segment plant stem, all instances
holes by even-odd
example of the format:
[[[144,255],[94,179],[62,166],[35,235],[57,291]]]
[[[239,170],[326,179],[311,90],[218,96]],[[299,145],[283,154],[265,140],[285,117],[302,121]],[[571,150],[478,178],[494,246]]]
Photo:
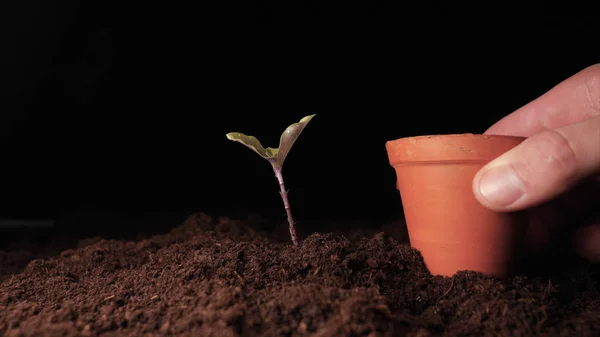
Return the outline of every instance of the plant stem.
[[[284,183],[282,172],[282,168],[274,161],[270,161],[272,165],[274,172],[279,184],[280,188],[280,193],[286,212],[288,220],[289,228],[289,232],[293,243],[296,247],[298,245],[298,241],[296,232],[295,225],[292,215],[291,209],[289,203],[288,194],[286,189]]]

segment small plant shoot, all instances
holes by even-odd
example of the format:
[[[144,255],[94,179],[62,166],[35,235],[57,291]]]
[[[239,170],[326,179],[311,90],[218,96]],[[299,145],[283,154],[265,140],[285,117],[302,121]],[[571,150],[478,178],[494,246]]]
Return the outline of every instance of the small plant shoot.
[[[255,152],[263,158],[269,161],[272,167],[280,187],[280,193],[286,212],[288,220],[290,236],[294,245],[299,245],[288,197],[288,193],[285,187],[282,171],[283,164],[292,146],[307,124],[316,115],[312,114],[303,118],[298,122],[287,127],[280,137],[280,143],[278,148],[272,148],[270,147],[264,148],[260,142],[256,137],[247,135],[237,132],[231,132],[226,135],[229,140],[239,142]]]

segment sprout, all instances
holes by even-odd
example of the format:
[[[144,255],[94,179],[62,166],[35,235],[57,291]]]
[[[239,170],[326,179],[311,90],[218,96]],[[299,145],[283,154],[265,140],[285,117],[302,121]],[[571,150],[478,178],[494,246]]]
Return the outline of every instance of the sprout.
[[[307,124],[316,115],[312,114],[303,118],[297,123],[291,125],[285,129],[280,138],[280,143],[278,148],[264,148],[260,142],[256,137],[247,135],[237,132],[231,132],[226,135],[229,140],[235,141],[239,142],[255,152],[263,158],[269,161],[272,167],[280,187],[280,193],[287,215],[290,235],[294,245],[298,245],[298,240],[295,228],[295,225],[289,203],[287,190],[286,190],[282,173],[282,166],[292,146]]]

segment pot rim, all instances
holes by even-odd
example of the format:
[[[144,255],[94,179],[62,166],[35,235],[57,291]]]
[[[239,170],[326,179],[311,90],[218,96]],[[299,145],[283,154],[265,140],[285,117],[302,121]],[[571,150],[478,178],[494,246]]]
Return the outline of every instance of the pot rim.
[[[514,147],[526,139],[526,137],[503,135],[490,135],[467,133],[460,134],[440,134],[424,135],[405,137],[385,142],[389,161],[392,166],[418,164],[438,164],[461,163],[483,163],[491,160]]]
[[[402,137],[397,139],[387,141],[392,142],[403,140],[415,139],[444,138],[469,137],[473,137],[487,139],[504,138],[521,139],[525,139],[526,137],[519,136],[503,135],[490,134],[470,133],[451,133],[447,134],[431,134],[411,136]]]

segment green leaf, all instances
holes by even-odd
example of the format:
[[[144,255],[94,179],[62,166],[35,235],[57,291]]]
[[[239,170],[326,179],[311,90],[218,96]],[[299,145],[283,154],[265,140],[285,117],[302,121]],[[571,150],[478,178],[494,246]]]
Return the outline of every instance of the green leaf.
[[[315,114],[302,118],[299,122],[293,124],[286,128],[280,138],[279,148],[264,147],[256,137],[247,135],[237,132],[231,132],[226,135],[229,140],[236,141],[244,145],[252,150],[275,165],[282,167],[285,160],[292,146],[307,124],[315,115]]]
[[[247,135],[237,132],[232,132],[225,135],[230,140],[238,142],[244,145],[252,150],[258,154],[262,157],[266,159],[271,159],[276,158],[278,149],[268,148],[265,149],[258,139],[256,137]]]
[[[302,132],[308,123],[315,115],[315,114],[304,117],[297,123],[295,123],[286,128],[286,129],[282,134],[280,138],[279,150],[276,158],[279,166],[283,166],[283,164],[292,146],[298,137]]]

